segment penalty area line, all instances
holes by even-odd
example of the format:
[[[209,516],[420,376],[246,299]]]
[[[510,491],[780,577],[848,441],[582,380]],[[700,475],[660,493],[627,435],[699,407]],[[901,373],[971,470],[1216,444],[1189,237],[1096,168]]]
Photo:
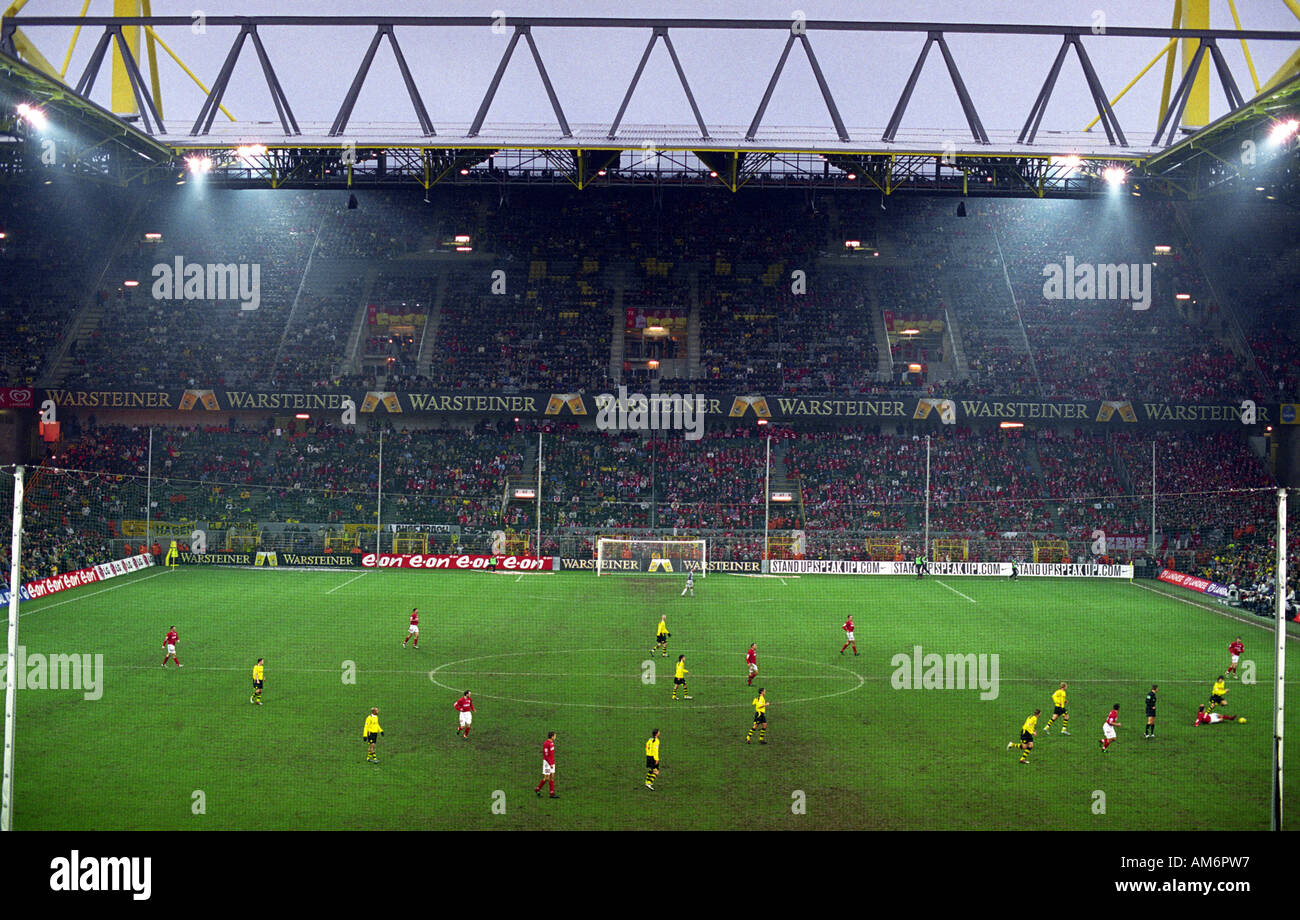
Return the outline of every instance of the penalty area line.
[[[169,570],[164,570],[124,583],[114,585],[92,592],[44,606],[36,610],[31,610],[19,613],[20,617],[38,613],[68,604],[74,603],[87,598],[121,588],[128,587],[162,575],[169,574]]]
[[[973,604],[978,604],[975,600],[962,592],[948,585],[940,580],[935,579],[935,583],[960,596],[967,600]]]
[[[1275,620],[1271,622],[1259,622],[1242,617],[1221,609],[1197,602],[1191,599],[1179,597],[1154,588],[1131,581],[1130,585],[1174,601],[1201,609],[1226,619],[1263,629],[1271,633],[1276,633]],[[1300,640],[1300,637],[1287,630],[1285,633],[1288,640],[1293,641]]]
[[[355,576],[347,581],[336,586],[323,593],[328,595],[341,588],[344,587],[369,574],[368,571]]]

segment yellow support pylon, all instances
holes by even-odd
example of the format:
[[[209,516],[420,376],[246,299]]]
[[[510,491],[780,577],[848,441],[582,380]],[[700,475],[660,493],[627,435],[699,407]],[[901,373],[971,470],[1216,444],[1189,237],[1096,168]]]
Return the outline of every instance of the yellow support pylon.
[[[1161,58],[1165,58],[1165,68],[1157,122],[1164,118],[1169,106],[1175,67],[1181,46],[1181,73],[1185,73],[1200,44],[1198,39],[1171,39],[1109,102],[1113,108]],[[1207,56],[1202,63],[1184,111],[1182,125],[1194,128],[1202,127],[1209,122],[1209,73],[1213,65]],[[1171,29],[1210,29],[1210,0],[1175,0]],[[1242,50],[1256,95],[1300,72],[1300,49],[1292,54],[1287,61],[1266,83],[1261,86],[1246,39],[1241,39]],[[1226,0],[1234,26],[1239,32],[1243,29],[1234,0]],[[1300,19],[1300,0],[1281,0],[1296,16]],[[1097,115],[1084,127],[1089,132],[1101,119]]]
[[[137,103],[122,55],[114,42],[111,52],[112,62],[111,103],[110,108],[113,113],[120,115],[132,115],[138,113]],[[121,31],[126,44],[138,67],[140,60],[140,28],[136,26],[125,26]],[[114,17],[137,17],[143,15],[141,0],[114,0]]]

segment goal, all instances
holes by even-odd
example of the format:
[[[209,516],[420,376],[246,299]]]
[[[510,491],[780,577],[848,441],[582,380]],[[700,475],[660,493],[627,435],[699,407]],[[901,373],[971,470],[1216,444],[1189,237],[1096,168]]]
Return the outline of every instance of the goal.
[[[616,573],[677,574],[689,571],[697,572],[703,577],[707,577],[707,541],[703,539],[629,539],[600,537],[597,542],[596,575]]]

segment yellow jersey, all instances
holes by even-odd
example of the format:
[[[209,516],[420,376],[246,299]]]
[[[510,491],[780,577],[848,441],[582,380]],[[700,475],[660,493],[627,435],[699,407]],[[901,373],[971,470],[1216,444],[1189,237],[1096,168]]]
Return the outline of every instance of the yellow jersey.
[[[662,636],[667,635],[669,631],[666,625],[666,622],[661,620],[658,626],[657,635]]]
[[[654,758],[656,760],[659,760],[660,740],[656,737],[651,737],[645,744],[645,756]]]
[[[252,677],[254,681],[263,681],[263,671],[264,673],[263,665],[257,663],[252,670]]]
[[[1212,695],[1222,696],[1226,694],[1227,689],[1224,681],[1218,681],[1213,686],[1212,691]]]
[[[675,679],[684,679],[687,673],[689,673],[685,666],[683,661],[678,661],[676,665],[675,674]]]
[[[1031,734],[1035,734],[1039,716],[1031,714],[1025,721],[1022,730]]]
[[[382,734],[383,730],[380,726],[377,715],[372,714],[367,716],[363,730],[363,735],[367,736],[373,734]]]
[[[764,696],[760,696],[753,699],[752,703],[755,709],[756,714],[765,714],[765,710],[768,704]]]
[[[1054,706],[1062,709],[1066,708],[1066,701],[1067,695],[1065,689],[1059,689],[1052,694],[1052,699]]]

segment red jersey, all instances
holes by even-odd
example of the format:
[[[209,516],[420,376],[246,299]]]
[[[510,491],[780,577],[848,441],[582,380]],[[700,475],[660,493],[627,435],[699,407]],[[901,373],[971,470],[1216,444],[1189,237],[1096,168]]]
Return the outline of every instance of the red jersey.
[[[754,665],[756,664],[756,648],[751,648],[747,651],[746,658],[747,664]]]
[[[1244,652],[1244,644],[1238,640],[1230,644],[1229,649],[1231,654],[1239,656]]]
[[[1202,711],[1197,713],[1194,723],[1194,727],[1206,724],[1210,724],[1212,720],[1209,713]]]
[[[1106,724],[1114,726],[1118,720],[1118,710],[1112,709],[1106,719]]]
[[[543,759],[548,764],[554,766],[555,762],[554,749],[554,743],[552,739],[546,739],[543,745]]]
[[[170,630],[166,637],[164,644],[173,645],[178,642],[178,636],[175,630]]]
[[[854,627],[853,623],[850,618],[842,627],[843,631],[850,632],[854,631]]]
[[[417,611],[413,611],[410,617],[410,625],[415,626],[419,626],[419,616]]]
[[[454,707],[457,711],[464,712],[474,712],[474,707],[472,701],[469,697],[461,697],[454,703]]]

